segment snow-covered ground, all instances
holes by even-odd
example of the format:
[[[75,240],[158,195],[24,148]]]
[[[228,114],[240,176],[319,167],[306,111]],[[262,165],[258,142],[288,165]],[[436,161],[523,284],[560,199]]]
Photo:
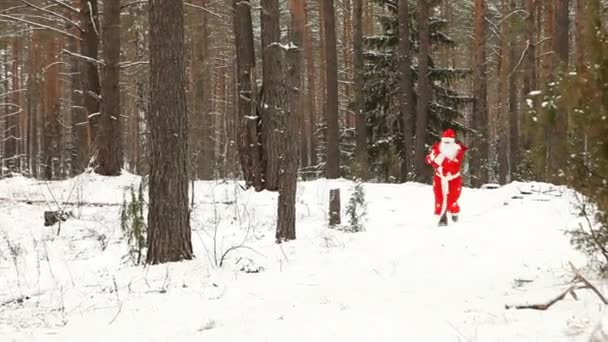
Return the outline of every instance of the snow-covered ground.
[[[0,181],[0,341],[288,341],[292,342],[425,341],[587,341],[604,308],[590,291],[580,289],[578,302],[569,296],[546,311],[507,310],[504,305],[547,302],[566,288],[573,277],[567,262],[571,261],[607,294],[606,284],[584,268],[587,260],[572,249],[564,232],[579,220],[572,206],[573,195],[564,189],[548,193],[552,185],[515,183],[498,189],[464,190],[461,202],[461,222],[439,229],[432,215],[432,190],[426,185],[411,183],[398,185],[365,184],[368,206],[367,231],[360,233],[346,233],[327,228],[328,188],[341,187],[343,204],[347,202],[353,184],[344,180],[303,182],[298,185],[297,210],[297,241],[279,245],[274,243],[276,193],[243,191],[237,182],[196,182],[192,220],[195,260],[149,267],[133,266],[124,259],[127,249],[120,226],[119,211],[126,188],[139,182],[139,178],[128,174],[114,179],[88,175],[61,182],[43,182],[17,177]],[[58,237],[56,227],[43,227],[43,211],[56,208],[54,200],[94,204],[70,207],[77,217],[63,223]],[[242,243],[242,247],[228,253],[221,268],[216,265],[225,251]],[[522,188],[542,191],[516,198]]]

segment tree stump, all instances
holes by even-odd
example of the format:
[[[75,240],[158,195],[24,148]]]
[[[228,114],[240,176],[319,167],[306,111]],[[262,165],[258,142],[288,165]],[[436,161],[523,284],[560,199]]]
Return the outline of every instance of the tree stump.
[[[44,226],[52,226],[56,223],[60,221],[66,222],[65,221],[72,215],[71,211],[66,212],[56,211],[45,211],[44,214]]]
[[[330,226],[340,225],[341,221],[341,210],[340,193],[340,189],[330,189],[329,210],[329,222]]]

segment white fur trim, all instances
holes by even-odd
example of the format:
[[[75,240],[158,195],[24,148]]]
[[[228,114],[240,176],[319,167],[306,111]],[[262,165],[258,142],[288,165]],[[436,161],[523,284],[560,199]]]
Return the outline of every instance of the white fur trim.
[[[455,142],[455,138],[446,137],[442,137],[441,140],[443,142],[451,142],[451,143]]]

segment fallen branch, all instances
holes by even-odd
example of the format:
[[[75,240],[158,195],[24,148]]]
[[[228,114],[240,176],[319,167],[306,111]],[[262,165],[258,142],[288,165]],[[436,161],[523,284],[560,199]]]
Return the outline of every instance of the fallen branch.
[[[570,262],[569,263],[569,264],[574,272],[575,272],[577,278],[586,285],[586,287],[592,290],[600,299],[605,305],[608,305],[608,301],[595,286],[590,283],[587,279],[583,277],[579,270]]]
[[[572,292],[577,287],[577,283],[573,284],[555,298],[546,303],[537,304],[515,305],[506,305],[505,308],[508,309],[531,309],[545,311],[557,302],[565,298],[568,293]]]
[[[96,207],[115,206],[122,206],[122,203],[115,203],[93,202],[85,202],[61,201],[57,203],[59,203],[62,207],[75,205],[86,206]],[[0,198],[0,201],[9,202],[23,203],[31,205],[36,204],[48,204],[48,200],[20,200],[8,198]]]
[[[587,280],[573,264],[570,261],[569,264],[575,274],[574,278],[571,285],[557,296],[551,300],[546,303],[535,304],[513,305],[505,305],[505,309],[530,309],[543,311],[549,309],[553,305],[559,301],[562,300],[569,294],[576,300],[578,300],[578,296],[576,294],[574,290],[581,289],[589,289],[593,291],[600,299],[605,305],[608,305],[608,301],[596,287]]]

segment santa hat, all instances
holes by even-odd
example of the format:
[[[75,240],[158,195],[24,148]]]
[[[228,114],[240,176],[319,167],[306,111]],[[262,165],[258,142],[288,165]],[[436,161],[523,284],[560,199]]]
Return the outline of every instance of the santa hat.
[[[444,131],[441,136],[441,140],[447,142],[447,141],[451,142],[455,141],[456,135],[455,131],[451,129],[448,129]]]

